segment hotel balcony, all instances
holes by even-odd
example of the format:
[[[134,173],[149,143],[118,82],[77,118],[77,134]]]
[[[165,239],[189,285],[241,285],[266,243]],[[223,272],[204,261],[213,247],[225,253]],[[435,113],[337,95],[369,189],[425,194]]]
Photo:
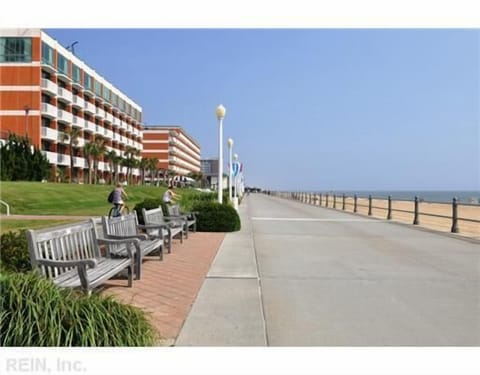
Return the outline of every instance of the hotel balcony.
[[[74,167],[85,168],[89,167],[87,165],[86,159],[82,157],[73,157],[74,165]]]
[[[73,126],[76,127],[80,128],[84,128],[84,120],[80,117],[73,115],[72,122]]]
[[[120,121],[117,117],[113,117],[112,124],[115,126],[120,126]]]
[[[102,109],[98,107],[95,107],[95,117],[103,119],[105,116],[105,111]]]
[[[73,119],[73,115],[71,113],[64,110],[60,110],[59,108],[58,113],[58,117],[57,121],[59,122],[72,123]]]
[[[83,148],[85,145],[85,139],[80,137],[77,137],[76,142],[73,146],[76,147]]]
[[[87,131],[94,133],[96,130],[96,126],[93,122],[86,120],[84,120],[84,130]]]
[[[58,131],[55,129],[53,129],[43,126],[41,127],[42,137],[44,139],[45,139],[53,141],[57,141],[58,137]]]
[[[73,106],[78,107],[83,109],[84,107],[85,102],[84,99],[76,95],[73,95]]]
[[[103,131],[103,136],[108,139],[112,139],[113,137],[113,132],[110,130],[104,128]]]
[[[47,103],[42,103],[42,107],[41,109],[42,115],[52,118],[57,118],[58,113],[57,108],[57,107]]]
[[[46,91],[56,96],[58,91],[58,87],[57,84],[47,79],[42,79],[41,82],[41,86],[43,91]]]
[[[60,165],[69,166],[70,164],[70,158],[68,155],[60,154],[54,152],[46,151],[42,151],[42,154],[45,155],[49,162],[50,163],[56,165]]]
[[[105,111],[105,120],[111,123],[113,122],[113,115]]]
[[[92,104],[92,103],[85,101],[84,104],[84,111],[93,114],[95,113],[95,105]]]
[[[70,166],[70,156],[68,155],[62,154],[58,154],[57,152],[57,164],[59,165]]]
[[[58,87],[58,97],[59,99],[63,99],[70,103],[72,103],[73,97],[73,93],[64,88],[60,87]]]

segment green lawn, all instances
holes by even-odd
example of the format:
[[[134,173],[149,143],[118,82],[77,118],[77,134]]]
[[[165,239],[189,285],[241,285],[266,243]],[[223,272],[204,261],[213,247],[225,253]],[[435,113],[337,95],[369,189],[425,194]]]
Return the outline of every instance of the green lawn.
[[[107,201],[107,197],[113,186],[97,185],[63,184],[57,183],[23,182],[1,182],[0,196],[2,200],[9,204],[11,214],[52,215],[65,215],[98,216],[107,214],[111,206]],[[147,198],[161,198],[166,187],[138,186],[126,186],[125,190],[129,196],[127,203],[131,210],[138,203]],[[5,208],[2,204],[0,212],[5,213]],[[177,189],[182,193],[181,189]]]
[[[11,231],[17,231],[23,229],[36,229],[50,227],[65,224],[71,223],[80,221],[78,219],[72,220],[27,220],[7,219],[3,218],[0,223],[0,234],[2,234]]]

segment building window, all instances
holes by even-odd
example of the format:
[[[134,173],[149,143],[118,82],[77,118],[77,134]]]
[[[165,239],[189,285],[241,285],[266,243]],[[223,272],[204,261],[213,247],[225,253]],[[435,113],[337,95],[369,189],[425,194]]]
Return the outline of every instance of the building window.
[[[42,103],[50,103],[51,101],[51,97],[48,95],[42,93],[42,95],[41,99]]]
[[[90,76],[86,73],[84,73],[84,86],[86,90],[88,90],[92,91],[92,77]]]
[[[81,84],[81,72],[79,67],[73,64],[72,63],[73,77],[73,81],[79,84]]]
[[[4,37],[0,37],[0,62],[32,62],[32,45],[31,38]]]
[[[47,44],[43,42],[42,43],[42,63],[49,65],[53,67],[54,67],[53,53],[53,49]]]
[[[103,92],[103,98],[108,102],[110,102],[111,99],[110,94],[110,90],[108,88],[104,87]]]
[[[95,80],[94,85],[95,91],[94,89],[95,94],[101,97],[102,95],[102,86],[99,82]]]
[[[59,72],[63,74],[68,76],[69,75],[68,68],[68,61],[63,55],[59,54],[58,55],[58,68]]]

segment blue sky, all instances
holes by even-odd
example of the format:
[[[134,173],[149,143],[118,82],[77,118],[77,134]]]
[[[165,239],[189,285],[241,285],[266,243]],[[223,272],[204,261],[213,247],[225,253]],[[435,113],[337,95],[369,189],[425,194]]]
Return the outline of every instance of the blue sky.
[[[47,33],[65,46],[77,40],[76,55],[142,106],[145,124],[180,125],[198,141],[206,158],[218,156],[218,126],[215,114],[215,107],[221,103],[228,109],[224,123],[225,160],[227,156],[226,139],[234,138],[234,150],[244,164],[246,184],[268,189],[295,190],[480,190],[480,125],[479,30],[403,29],[46,29]]]

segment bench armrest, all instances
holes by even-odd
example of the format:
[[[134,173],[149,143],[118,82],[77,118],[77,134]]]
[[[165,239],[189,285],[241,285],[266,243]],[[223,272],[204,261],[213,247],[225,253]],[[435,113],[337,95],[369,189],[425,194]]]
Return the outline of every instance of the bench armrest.
[[[147,240],[148,238],[148,236],[144,234],[137,234],[135,235],[124,235],[126,236],[120,235],[106,235],[106,239],[112,239],[121,240],[130,239]]]
[[[55,260],[56,261],[43,259],[37,260],[38,264],[43,265],[49,267],[76,267],[80,282],[84,290],[90,290],[90,283],[88,278],[87,271],[86,272],[87,267],[94,268],[97,264],[97,260],[93,258],[88,259],[76,260],[69,260],[65,261]]]
[[[97,264],[97,260],[94,258],[87,258],[89,259],[75,260],[56,260],[38,259],[37,262],[39,265],[43,265],[49,267],[61,268],[74,267],[83,266],[87,266],[90,268],[94,268]]]
[[[136,226],[141,229],[168,229],[169,226],[165,224],[148,224],[142,225],[140,224]]]
[[[137,238],[128,238],[122,237],[118,239],[108,238],[97,238],[98,243],[102,245],[106,245],[129,244],[133,244],[139,253],[141,251],[140,248],[140,240]],[[127,253],[129,258],[133,258],[133,253],[130,246],[126,246]],[[108,245],[107,247],[107,251],[110,251],[108,250]]]
[[[185,218],[186,215],[165,215],[164,218],[167,219],[181,219]]]

